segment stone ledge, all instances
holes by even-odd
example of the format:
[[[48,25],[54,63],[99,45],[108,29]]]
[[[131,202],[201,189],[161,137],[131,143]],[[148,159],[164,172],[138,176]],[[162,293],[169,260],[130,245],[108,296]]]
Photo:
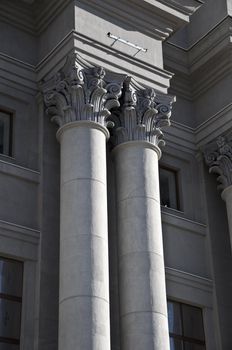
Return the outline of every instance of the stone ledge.
[[[37,245],[39,241],[40,235],[40,231],[27,227],[13,223],[2,220],[0,220],[0,235],[7,235],[7,237],[16,238],[25,241],[25,242],[29,242]]]
[[[40,173],[37,171],[27,168],[21,166],[16,164],[5,161],[0,159],[0,173],[2,173],[11,176],[17,177],[22,179],[28,181],[38,184],[40,183]],[[8,158],[13,161],[13,158]]]
[[[0,236],[1,244],[0,251],[2,255],[13,258],[27,260],[37,260],[38,256],[38,248],[40,237],[40,231],[13,223],[2,220],[0,220]]]
[[[211,308],[213,305],[213,282],[210,278],[206,278],[201,276],[192,274],[184,271],[165,266],[166,275],[167,293],[168,297],[178,299],[184,302],[189,303],[194,303],[197,305]]]
[[[202,223],[197,222],[177,215],[165,212],[162,209],[161,215],[163,224],[165,224],[173,226],[180,228],[183,232],[185,231],[205,237],[206,235],[206,225]]]
[[[1,67],[0,74],[1,83],[16,89],[28,95],[33,96],[35,95],[37,91],[36,76],[35,67],[25,62],[23,62],[8,55],[0,53],[0,63]],[[28,101],[28,98],[25,99]]]

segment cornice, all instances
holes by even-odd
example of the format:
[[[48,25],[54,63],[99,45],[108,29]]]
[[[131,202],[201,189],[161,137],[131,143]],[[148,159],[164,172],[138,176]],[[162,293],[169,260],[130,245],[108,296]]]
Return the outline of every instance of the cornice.
[[[173,68],[169,65],[164,67],[170,70],[174,73],[174,78],[171,82],[171,87],[170,89],[171,93],[181,97],[189,101],[194,101],[203,94],[208,91],[215,85],[225,78],[232,74],[232,52],[231,48],[226,49],[203,65],[201,68],[194,72],[192,74],[177,70]]]
[[[31,6],[25,3],[13,0],[12,2],[11,0],[11,6],[9,6],[9,1],[5,0],[1,0],[0,3],[0,20],[12,26],[12,25],[30,34],[35,35],[35,28],[34,24],[35,20]]]
[[[202,1],[198,0],[141,0],[131,0],[130,2],[139,4],[139,6],[146,8],[151,12],[156,12],[160,16],[164,18],[172,21],[175,26],[172,29],[173,32],[177,30],[186,23],[189,22],[189,17],[202,5]]]
[[[190,70],[192,72],[196,71],[198,68],[211,59],[211,57],[217,55],[223,50],[231,44],[232,28],[232,19],[229,15],[225,19],[212,30],[201,40],[196,44],[189,50],[190,56],[189,58],[191,63]]]
[[[194,131],[196,136],[196,143],[198,148],[202,148],[207,144],[213,142],[213,140],[217,139],[221,134],[226,134],[231,133],[232,127],[232,121],[231,117],[232,109],[232,103],[231,103],[226,106],[197,127]]]
[[[225,78],[232,74],[232,46],[229,48],[225,48],[225,50],[216,56],[215,56],[210,60],[206,63],[198,70],[191,75],[192,93],[192,99],[195,100]]]
[[[191,16],[204,2],[205,1],[199,0],[158,0],[162,3],[188,16]]]
[[[102,13],[114,18],[133,28],[139,28],[139,31],[153,38],[160,40],[165,40],[172,32],[173,22],[165,20],[166,25],[164,25],[162,17],[157,16],[157,14],[154,14],[154,7],[152,11],[143,7],[145,1],[141,0],[141,6],[132,1],[129,5],[127,0],[118,0],[117,2],[113,0],[109,0],[106,2],[103,0],[93,0],[90,7],[98,10]],[[81,0],[80,2],[84,3],[89,4],[89,0]]]
[[[163,48],[164,64],[169,67],[172,67],[172,70],[175,70],[180,72],[184,74],[189,74],[188,57],[186,50],[183,49],[174,45],[173,45],[167,41],[163,44]]]
[[[172,39],[166,41],[165,45],[170,45],[187,52],[191,51],[194,47],[198,45],[202,42],[214,32],[229,18],[232,18],[230,14],[228,14],[225,16],[217,23],[203,35],[199,38],[191,45],[187,46],[187,43],[184,47],[180,44],[172,41]]]
[[[194,100],[222,79],[232,71],[232,17],[227,16],[212,30],[194,45],[188,49],[184,49],[168,42],[164,46],[164,57],[165,67],[177,74],[172,85],[174,90],[186,99]]]
[[[4,21],[12,26],[16,27],[23,31],[35,36],[40,35],[68,4],[75,0],[54,0],[44,1],[46,0],[38,1],[23,1],[11,0],[11,6],[9,6],[9,1],[5,0],[1,0],[0,5],[0,20]]]
[[[164,40],[189,21],[189,17],[202,3],[198,0],[165,0],[118,0],[117,2],[113,0],[91,0],[91,5],[89,0],[78,0],[77,5],[83,3],[99,10],[102,14],[106,14],[119,20],[127,25],[129,24],[132,28],[139,28],[139,30],[149,36],[160,40]],[[69,3],[73,3],[74,8],[74,0],[67,0],[33,1],[29,0],[19,1],[13,0],[13,6],[9,6],[9,1],[2,0],[0,6],[0,18],[6,22],[34,35],[38,35],[46,29],[53,20]]]
[[[139,28],[139,30],[149,36],[159,40],[164,40],[170,36],[174,32],[187,23],[188,23],[190,14],[198,8],[199,2],[194,0],[186,0],[184,5],[183,0],[170,0],[166,1],[148,0],[120,0],[116,1],[112,0],[104,1],[106,0],[91,0],[91,8],[95,8],[103,14],[106,14],[111,17],[123,22],[128,26],[128,25],[132,28]],[[89,0],[79,0],[79,3],[89,5]],[[192,8],[187,5],[190,4],[196,4]]]
[[[35,26],[36,30],[36,34],[38,35],[45,30],[48,26],[69,3],[74,2],[73,0],[51,0],[47,1],[35,1],[34,6],[34,11],[36,15]]]

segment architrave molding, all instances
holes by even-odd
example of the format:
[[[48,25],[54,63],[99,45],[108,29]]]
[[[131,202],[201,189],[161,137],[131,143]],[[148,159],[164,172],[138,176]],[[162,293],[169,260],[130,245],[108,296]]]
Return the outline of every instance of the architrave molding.
[[[53,74],[54,70],[54,67],[61,67],[67,55],[72,51],[77,52],[85,59],[89,61],[96,66],[103,66],[108,70],[112,70],[120,74],[121,73],[134,76],[137,80],[143,84],[152,85],[156,90],[160,90],[161,92],[166,93],[173,75],[172,73],[164,69],[159,68],[140,59],[128,55],[118,50],[114,47],[111,47],[75,31],[71,31],[60,41],[52,51],[47,54],[45,58],[38,63],[35,68],[38,74],[37,81],[39,81],[49,74]]]

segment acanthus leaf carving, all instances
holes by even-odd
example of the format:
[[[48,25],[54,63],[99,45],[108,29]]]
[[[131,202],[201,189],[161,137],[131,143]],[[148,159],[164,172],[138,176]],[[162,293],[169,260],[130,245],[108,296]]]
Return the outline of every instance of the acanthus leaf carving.
[[[209,167],[209,172],[214,173],[218,175],[217,180],[219,183],[218,190],[223,190],[232,184],[232,144],[224,136],[219,136],[216,141],[206,146],[204,151],[204,155],[206,163]]]
[[[124,142],[136,140],[142,140],[150,142],[158,146],[164,144],[162,128],[170,125],[171,110],[174,100],[173,96],[157,94],[152,88],[146,88],[137,84],[130,76],[124,82],[122,97],[120,100],[121,105],[111,118],[112,120],[114,119],[115,126],[113,130],[113,135],[114,143],[117,144]]]
[[[87,120],[97,122],[104,126],[108,124],[108,118],[111,114],[111,110],[119,106],[118,100],[121,96],[122,86],[125,75],[119,74],[114,74],[114,80],[111,79],[110,74],[105,71],[103,67],[94,67],[83,61],[78,54],[73,54],[68,56],[65,64],[59,72],[55,74],[52,78],[42,83],[41,86],[44,96],[44,100],[47,114],[51,116],[51,120],[57,123],[60,127],[65,124],[79,120]]]

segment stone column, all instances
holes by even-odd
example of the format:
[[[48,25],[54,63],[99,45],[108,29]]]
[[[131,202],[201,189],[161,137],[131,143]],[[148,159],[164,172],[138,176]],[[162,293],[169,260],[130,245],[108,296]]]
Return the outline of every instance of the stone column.
[[[110,114],[109,109],[118,106],[118,100],[121,90],[120,84],[109,83],[102,68],[84,67],[80,65],[78,56],[70,56],[61,71],[57,73],[55,77],[44,83],[43,88],[48,113],[59,126],[57,135],[61,148],[61,174],[60,223],[60,279],[59,302],[59,350],[110,350],[109,290],[107,214],[106,166],[106,140],[110,135],[106,128],[107,118]]]
[[[117,187],[117,195],[119,254],[120,315],[121,329],[121,350],[169,350],[169,340],[165,278],[159,188],[158,159],[162,156],[158,145],[162,137],[161,127],[169,125],[170,105],[163,105],[152,89],[133,89],[131,79],[126,80],[124,95],[124,104],[118,117],[118,125],[115,129],[115,136],[116,146],[114,151]]]
[[[219,183],[218,190],[222,191],[221,196],[226,203],[229,230],[230,234],[230,239],[231,247],[232,249],[232,143],[227,141],[225,137],[221,136],[217,138],[216,142],[213,142],[206,146],[204,152],[206,163],[209,167],[209,173],[215,173],[219,175],[217,179]]]
[[[230,236],[231,248],[232,246],[232,185],[231,185],[227,187],[223,190],[223,191],[221,195],[223,200],[226,202],[227,213]]]

